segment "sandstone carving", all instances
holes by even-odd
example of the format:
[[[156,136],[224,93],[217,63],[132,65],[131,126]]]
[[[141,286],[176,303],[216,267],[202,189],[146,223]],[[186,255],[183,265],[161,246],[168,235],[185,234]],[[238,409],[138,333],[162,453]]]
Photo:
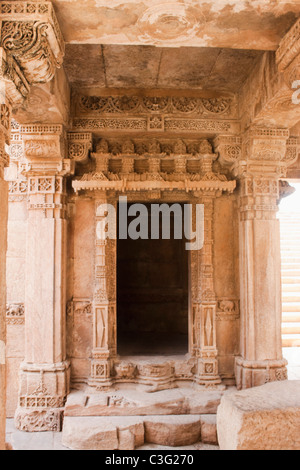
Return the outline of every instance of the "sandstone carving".
[[[13,417],[20,432],[63,432],[63,444],[72,449],[133,450],[146,444],[159,446],[218,445],[218,436],[221,448],[300,448],[297,439],[298,411],[296,383],[287,382],[288,372],[282,349],[281,331],[280,228],[277,213],[280,200],[293,192],[288,179],[299,179],[300,33],[299,6],[294,2],[211,2],[141,2],[135,7],[129,2],[0,0],[0,449],[5,449],[5,416]],[[152,225],[153,211],[158,210],[159,226],[164,222],[166,206],[169,211],[170,234]],[[180,240],[174,227],[181,222],[185,238]],[[192,236],[202,227],[201,241],[192,243]],[[219,436],[216,431],[216,413],[222,397],[218,418]],[[230,396],[227,386],[239,389]]]

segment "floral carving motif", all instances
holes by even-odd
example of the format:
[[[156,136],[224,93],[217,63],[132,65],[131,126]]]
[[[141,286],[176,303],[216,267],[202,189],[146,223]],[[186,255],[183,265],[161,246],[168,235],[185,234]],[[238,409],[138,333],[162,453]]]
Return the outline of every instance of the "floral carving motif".
[[[195,114],[202,115],[206,113],[213,114],[224,114],[230,112],[230,107],[233,101],[231,98],[221,98],[207,99],[186,97],[150,96],[143,97],[135,96],[125,96],[116,97],[98,96],[80,96],[78,100],[78,108],[79,112],[88,113],[105,113],[109,114],[116,113],[132,113],[134,112],[156,114],[156,113],[173,114]]]
[[[202,104],[205,109],[206,110],[211,113],[216,114],[222,114],[226,112],[229,108],[230,105],[232,101],[231,99],[215,98],[211,98],[213,99],[202,99]]]
[[[22,431],[27,432],[42,432],[46,431],[59,432],[61,431],[61,421],[62,415],[61,411],[57,410],[39,410],[31,411],[19,409],[16,414],[15,419],[15,423],[17,428]]]

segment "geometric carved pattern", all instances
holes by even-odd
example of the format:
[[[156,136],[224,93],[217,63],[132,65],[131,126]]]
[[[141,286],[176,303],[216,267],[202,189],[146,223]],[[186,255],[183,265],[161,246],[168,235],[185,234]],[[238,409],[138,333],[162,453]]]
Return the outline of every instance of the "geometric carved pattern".
[[[237,121],[229,120],[223,120],[225,121],[211,119],[171,118],[163,116],[159,117],[160,121],[157,121],[157,116],[154,121],[151,116],[138,118],[136,117],[119,118],[114,116],[115,117],[95,118],[75,118],[73,121],[73,127],[74,131],[89,131],[98,132],[107,130],[116,131],[122,130],[125,131],[140,131],[157,132],[158,130],[165,131],[172,131],[189,132],[193,133],[198,132],[203,132],[212,134],[219,133],[235,133],[240,131],[239,124]]]

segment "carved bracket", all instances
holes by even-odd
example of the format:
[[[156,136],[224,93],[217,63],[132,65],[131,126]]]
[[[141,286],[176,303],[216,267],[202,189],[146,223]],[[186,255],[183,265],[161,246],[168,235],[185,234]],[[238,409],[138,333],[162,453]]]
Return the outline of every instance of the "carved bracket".
[[[61,66],[64,54],[64,43],[55,14],[53,7],[52,2],[26,2],[0,1],[1,23],[1,33],[0,44],[6,52],[7,56],[13,58],[24,73],[26,79],[30,84],[50,81],[54,76],[56,68]]]
[[[92,150],[92,144],[93,140],[92,133],[68,133],[67,137],[68,139],[68,156],[70,160],[74,160],[80,163],[84,163],[88,160],[90,150]]]

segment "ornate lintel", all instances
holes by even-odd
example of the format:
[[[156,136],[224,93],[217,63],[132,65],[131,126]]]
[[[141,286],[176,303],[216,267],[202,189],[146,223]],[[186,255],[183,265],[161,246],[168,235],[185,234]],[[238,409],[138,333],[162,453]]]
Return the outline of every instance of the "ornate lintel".
[[[27,81],[31,84],[49,81],[53,78],[56,68],[61,66],[64,54],[64,43],[55,14],[52,2],[40,1],[42,2],[28,2],[0,1],[1,27],[1,45],[9,56],[13,57],[23,71]]]
[[[220,118],[237,117],[236,97],[232,96],[227,96],[211,98],[163,96],[146,96],[132,95],[128,94],[124,95],[108,96],[102,93],[96,96],[80,95],[75,97],[75,112],[78,117],[109,115],[118,115],[123,114],[130,115],[149,115],[149,130],[164,130],[163,121],[162,117],[167,115],[190,116],[219,117]]]

